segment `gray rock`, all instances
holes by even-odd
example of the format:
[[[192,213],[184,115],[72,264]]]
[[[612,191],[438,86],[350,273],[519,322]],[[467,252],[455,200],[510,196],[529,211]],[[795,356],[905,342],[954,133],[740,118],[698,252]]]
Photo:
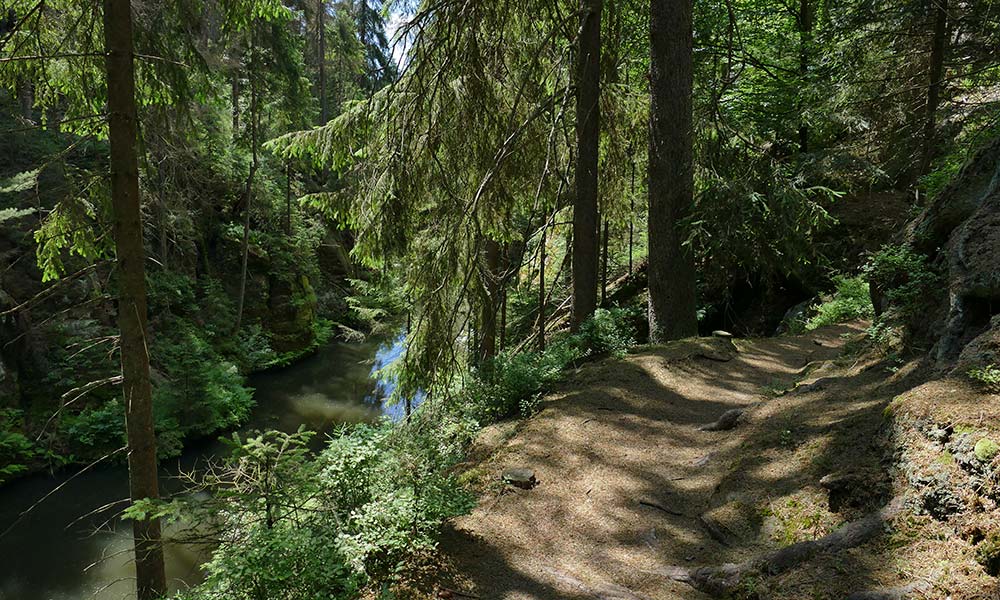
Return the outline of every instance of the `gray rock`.
[[[712,336],[715,337],[731,339],[734,337],[732,333],[722,330],[716,330],[712,332]]]
[[[510,468],[503,471],[501,478],[507,484],[523,489],[530,489],[538,484],[534,471],[528,468]]]

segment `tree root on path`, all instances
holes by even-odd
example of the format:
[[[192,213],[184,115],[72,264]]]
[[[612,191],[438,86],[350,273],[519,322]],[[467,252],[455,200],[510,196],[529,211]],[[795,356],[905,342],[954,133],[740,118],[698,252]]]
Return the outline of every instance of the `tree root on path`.
[[[542,570],[560,582],[573,588],[597,600],[650,600],[645,596],[637,594],[624,587],[613,584],[598,584],[596,588],[587,584],[573,576],[553,568],[545,567]]]
[[[734,429],[737,427],[740,418],[744,413],[746,409],[732,409],[725,412],[714,422],[698,427],[699,431],[726,431]]]
[[[906,586],[852,593],[845,600],[904,600],[915,593],[928,591],[932,586],[926,582],[916,582]]]
[[[794,544],[738,564],[729,563],[714,567],[691,568],[676,566],[663,567],[652,572],[679,582],[685,583],[698,590],[717,597],[730,593],[738,587],[745,576],[752,574],[777,575],[792,569],[821,553],[834,553],[859,546],[882,533],[885,524],[902,511],[903,499],[898,496],[881,509],[860,519],[846,524],[835,531],[818,539]],[[892,599],[894,596],[857,596],[855,600]]]

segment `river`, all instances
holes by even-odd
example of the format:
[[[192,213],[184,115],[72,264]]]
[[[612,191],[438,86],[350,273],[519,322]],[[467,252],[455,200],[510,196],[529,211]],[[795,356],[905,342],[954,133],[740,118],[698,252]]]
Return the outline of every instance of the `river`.
[[[0,487],[0,533],[7,531],[0,539],[0,600],[119,600],[135,597],[129,524],[115,517],[125,507],[128,494],[127,473],[122,465],[94,469],[75,476],[72,470],[52,476],[34,475]],[[338,424],[371,421],[384,414],[396,419],[401,418],[402,407],[383,405],[392,383],[375,380],[375,370],[393,361],[401,353],[401,339],[391,341],[373,340],[360,343],[334,343],[292,366],[252,375],[249,382],[255,389],[256,407],[244,430],[271,428],[291,432],[303,425],[322,434],[331,432]],[[199,565],[205,558],[189,547],[167,545],[165,549],[168,581],[172,592],[200,581]],[[178,490],[178,484],[168,475],[190,468],[222,451],[218,441],[207,440],[191,444],[180,458],[168,461],[162,467],[162,486],[167,493]],[[20,513],[37,503],[24,517]]]

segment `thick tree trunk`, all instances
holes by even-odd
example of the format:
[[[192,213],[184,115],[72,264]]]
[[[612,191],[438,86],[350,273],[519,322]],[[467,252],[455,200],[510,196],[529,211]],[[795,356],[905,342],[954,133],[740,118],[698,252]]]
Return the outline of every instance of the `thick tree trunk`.
[[[693,205],[692,91],[693,83],[692,56],[692,0],[650,0],[651,94],[648,176],[649,200],[648,234],[649,242],[649,310],[650,340],[656,343],[697,334],[694,263],[689,248],[683,245],[684,235],[681,225]]]
[[[937,113],[939,105],[944,74],[944,62],[948,37],[948,0],[935,0],[932,4],[934,8],[934,29],[929,66],[928,90],[926,102],[922,157],[919,172],[920,176],[928,173],[933,159],[937,136],[936,129]]]
[[[153,422],[149,365],[144,253],[139,191],[137,145],[137,117],[135,99],[131,6],[129,0],[105,0],[103,14],[107,69],[111,191],[119,289],[118,314],[131,498],[133,502],[148,498],[158,498],[156,443]],[[166,594],[166,588],[160,525],[157,519],[133,521],[138,600],[151,600]]]
[[[576,192],[573,222],[573,302],[572,327],[575,331],[594,313],[597,301],[599,239],[598,226],[598,173],[600,118],[599,104],[602,0],[582,0],[583,19],[579,39],[576,70],[576,126],[577,158],[575,178]]]

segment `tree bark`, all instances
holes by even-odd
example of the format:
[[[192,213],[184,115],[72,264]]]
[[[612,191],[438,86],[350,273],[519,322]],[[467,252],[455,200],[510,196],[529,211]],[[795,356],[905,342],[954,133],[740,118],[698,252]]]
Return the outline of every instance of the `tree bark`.
[[[609,223],[605,217],[603,225],[603,231],[601,243],[601,286],[600,303],[602,307],[606,304],[607,294],[608,270],[608,254],[609,232]]]
[[[240,127],[240,109],[239,105],[241,89],[240,88],[240,71],[238,65],[234,70],[231,81],[231,106],[232,128],[232,135],[234,140],[238,139]]]
[[[800,85],[800,94],[798,110],[800,114],[800,119],[798,133],[800,153],[805,153],[809,152],[809,128],[804,117],[805,103],[801,93],[807,89],[809,62],[809,52],[812,41],[813,24],[814,20],[811,0],[800,0],[800,6],[798,20],[800,39],[799,57],[800,61],[799,69]]]
[[[106,60],[112,208],[119,288],[118,315],[128,453],[130,495],[132,503],[147,498],[158,499],[156,443],[153,421],[148,349],[149,345],[145,281],[145,255],[143,241],[139,190],[137,144],[137,115],[135,101],[132,18],[130,0],[104,0],[103,24],[107,56]],[[166,594],[166,586],[160,526],[158,519],[132,521],[138,600],[151,600]]]
[[[497,318],[499,303],[500,276],[499,272],[500,260],[500,246],[495,240],[485,239],[483,247],[485,267],[484,271],[485,287],[485,296],[481,304],[479,358],[482,365],[496,356]]]
[[[944,59],[947,48],[948,33],[947,29],[948,21],[948,0],[935,0],[931,3],[934,7],[934,30],[930,57],[928,87],[925,112],[925,119],[923,139],[923,152],[919,172],[920,176],[928,173],[934,156],[934,150],[937,136],[936,129],[937,113],[939,105],[944,74]]]
[[[19,81],[17,87],[17,97],[20,108],[21,115],[26,121],[31,121],[33,115],[34,95],[34,84],[26,78]]]
[[[649,253],[649,312],[650,340],[654,343],[696,335],[697,331],[694,264],[690,249],[683,245],[684,237],[682,223],[689,213],[693,203],[692,93],[693,83],[692,56],[692,0],[650,0],[651,94],[648,175],[649,211],[648,223]]]
[[[578,149],[575,175],[576,195],[574,206],[573,229],[574,242],[572,247],[573,265],[573,302],[572,327],[574,331],[594,313],[597,300],[599,239],[598,224],[598,175],[600,116],[599,104],[602,0],[582,0],[583,19],[579,37],[576,70],[576,140]]]
[[[318,5],[317,18],[318,40],[318,59],[319,91],[321,110],[320,121],[320,125],[325,125],[328,120],[328,101],[326,87],[326,67],[325,21],[326,5],[325,0],[319,0]]]
[[[546,255],[547,235],[548,221],[546,217],[542,225],[542,230],[540,235],[539,262],[539,284],[538,307],[537,332],[539,350],[544,352],[546,342],[545,338],[546,310],[546,291],[545,287],[546,283],[545,277]]]
[[[286,174],[286,188],[285,227],[285,234],[290,237],[292,234],[291,203],[292,193],[292,173],[291,162],[290,160],[286,162],[285,176]]]
[[[241,268],[241,279],[236,319],[233,332],[238,332],[241,326],[245,306],[246,288],[248,273],[249,240],[250,228],[250,214],[253,196],[253,184],[259,164],[258,137],[259,118],[258,103],[258,91],[254,81],[256,67],[254,58],[256,49],[252,40],[250,51],[250,118],[251,148],[252,158],[245,189],[245,195]]]

